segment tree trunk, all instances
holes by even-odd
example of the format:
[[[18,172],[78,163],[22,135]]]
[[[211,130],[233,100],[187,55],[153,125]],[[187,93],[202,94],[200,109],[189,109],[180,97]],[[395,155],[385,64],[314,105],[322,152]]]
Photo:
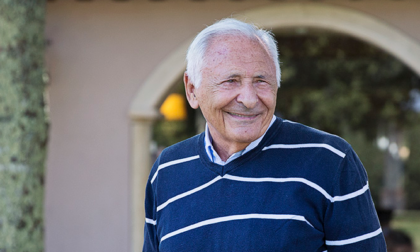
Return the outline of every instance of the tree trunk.
[[[0,252],[36,252],[43,251],[43,220],[44,170],[46,153],[47,133],[48,127],[44,101],[44,38],[45,0],[0,0]]]

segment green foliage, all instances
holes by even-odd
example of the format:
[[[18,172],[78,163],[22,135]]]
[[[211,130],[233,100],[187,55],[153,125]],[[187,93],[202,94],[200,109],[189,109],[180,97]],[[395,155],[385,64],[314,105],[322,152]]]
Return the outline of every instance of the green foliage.
[[[375,138],[379,126],[385,122],[393,122],[401,128],[409,124],[414,112],[408,108],[409,92],[414,87],[413,80],[416,75],[399,61],[390,55],[373,46],[345,35],[329,33],[324,31],[315,30],[307,33],[303,36],[291,33],[279,33],[278,37],[283,73],[282,86],[279,90],[277,109],[285,117],[336,134],[342,134],[344,129],[348,128],[352,130],[361,131],[370,139]]]
[[[406,131],[408,142],[408,146],[410,150],[410,157],[405,164],[405,171],[406,193],[406,204],[408,209],[420,209],[420,144],[420,119],[418,119],[416,124],[415,124]]]
[[[29,252],[43,251],[43,222],[44,166],[46,153],[47,131],[47,123],[44,108],[44,88],[45,84],[42,77],[44,73],[44,31],[45,1],[15,0],[0,0],[0,125],[0,251],[16,251]]]
[[[195,128],[195,112],[188,104],[185,97],[185,91],[183,81],[184,80],[180,79],[174,85],[172,89],[168,93],[176,93],[180,94],[184,97],[186,106],[187,114],[187,120],[168,121],[163,118],[155,123],[153,129],[153,134],[152,138],[156,143],[160,147],[165,147],[169,146],[186,139],[194,135],[196,131]]]
[[[197,111],[193,109],[189,106],[187,101],[185,97],[185,91],[183,81],[182,79],[179,79],[177,83],[173,87],[170,93],[176,93],[180,94],[184,97],[185,101],[187,116],[186,120],[173,121],[169,121],[162,119],[155,123],[153,130],[153,139],[159,147],[165,147],[169,146],[193,136],[197,133],[196,124],[196,115]]]
[[[370,187],[374,201],[378,204],[383,179],[384,153],[377,148],[375,140],[378,136],[378,130],[389,124],[396,125],[400,131],[409,131],[407,140],[410,144],[412,155],[406,164],[407,174],[406,184],[407,196],[407,207],[420,209],[420,164],[418,143],[420,142],[419,127],[419,115],[411,109],[410,90],[419,88],[419,78],[409,69],[399,61],[390,55],[373,46],[348,36],[319,30],[306,31],[303,35],[290,30],[277,33],[283,76],[282,86],[279,90],[277,109],[281,116],[296,121],[342,136],[353,146],[367,170],[369,175]]]
[[[188,134],[187,130],[187,126],[185,121],[170,121],[160,120],[154,124],[153,138],[157,143],[160,146],[166,147],[186,139],[192,134]]]
[[[395,229],[403,231],[411,237],[414,245],[414,251],[420,251],[420,212],[418,211],[405,211],[401,212],[397,212],[394,217],[394,218],[391,222],[391,227]]]
[[[383,152],[378,149],[375,142],[366,138],[364,134],[361,132],[346,130],[341,136],[349,142],[357,153],[364,166],[367,170],[369,177],[369,186],[371,191],[372,197],[376,205],[379,205],[380,201],[380,194],[382,185],[383,177],[384,156]]]

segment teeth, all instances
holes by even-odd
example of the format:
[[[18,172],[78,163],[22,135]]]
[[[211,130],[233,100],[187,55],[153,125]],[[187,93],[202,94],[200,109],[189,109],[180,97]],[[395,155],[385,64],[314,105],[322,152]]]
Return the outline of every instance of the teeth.
[[[230,113],[230,114],[235,116],[242,117],[246,118],[253,117],[253,115],[242,115],[234,113]]]

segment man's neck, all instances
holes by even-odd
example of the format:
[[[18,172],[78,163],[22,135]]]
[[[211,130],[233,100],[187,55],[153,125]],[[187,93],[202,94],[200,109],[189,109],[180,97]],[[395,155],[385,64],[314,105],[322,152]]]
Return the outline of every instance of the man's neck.
[[[214,140],[213,143],[213,147],[214,149],[217,153],[222,161],[226,162],[229,157],[235,153],[245,149],[250,143],[244,143],[236,144],[228,143],[230,144],[224,143],[216,143]]]
[[[262,139],[263,137],[276,119],[274,115],[268,127],[262,135],[257,139],[251,142],[239,143],[228,141],[220,141],[221,138],[217,138],[220,140],[216,142],[214,137],[218,136],[213,134],[217,134],[215,131],[212,135],[211,129],[207,123],[206,128],[206,141],[205,139],[206,144],[210,144],[214,150],[221,161],[225,162],[234,154],[242,151],[241,155],[256,147]],[[207,153],[212,160],[212,156],[211,151]]]

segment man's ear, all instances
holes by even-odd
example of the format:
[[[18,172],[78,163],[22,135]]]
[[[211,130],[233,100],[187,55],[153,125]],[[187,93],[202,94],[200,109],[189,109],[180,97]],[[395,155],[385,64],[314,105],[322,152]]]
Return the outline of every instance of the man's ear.
[[[186,97],[190,105],[193,109],[197,109],[199,106],[199,104],[197,98],[195,94],[196,89],[194,85],[191,81],[186,71],[184,74],[184,79],[183,77],[185,87],[186,95]]]

